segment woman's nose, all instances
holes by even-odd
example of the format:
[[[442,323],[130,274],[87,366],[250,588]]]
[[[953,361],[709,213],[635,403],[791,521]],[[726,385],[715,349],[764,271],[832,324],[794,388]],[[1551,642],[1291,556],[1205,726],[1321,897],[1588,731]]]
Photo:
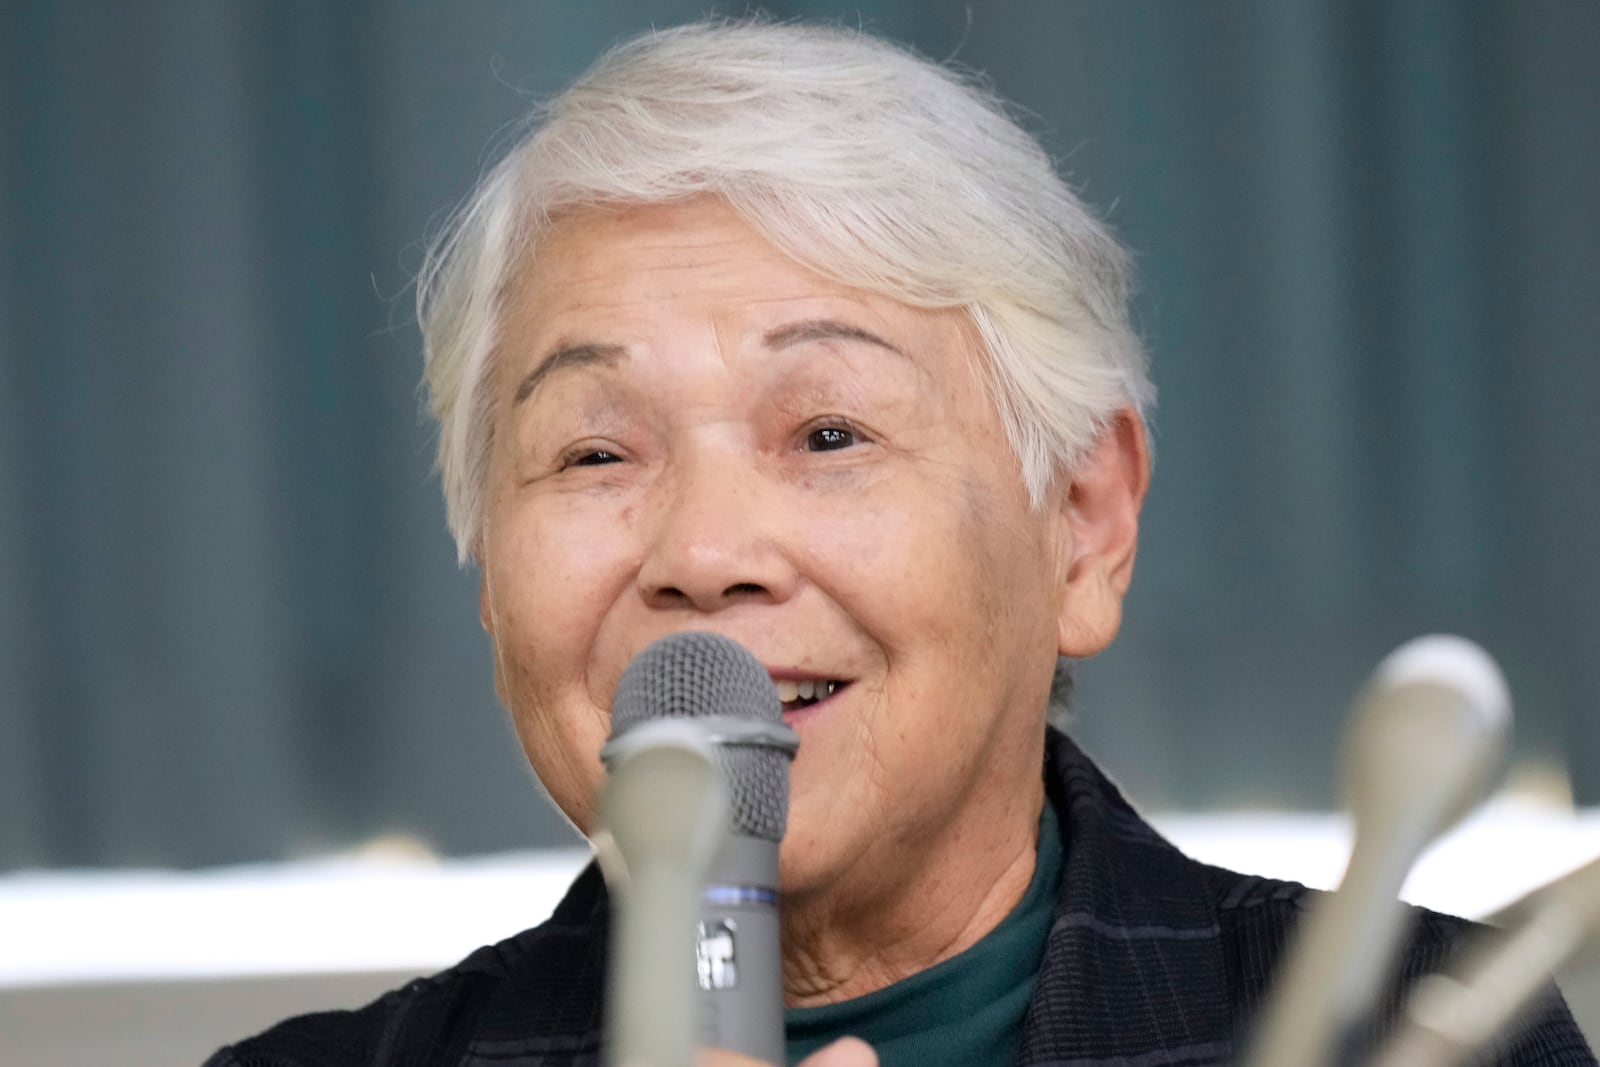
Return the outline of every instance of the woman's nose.
[[[664,480],[654,509],[656,518],[638,577],[641,594],[652,607],[681,608],[710,612],[739,603],[781,603],[793,594],[799,579],[785,547],[785,533],[777,505],[761,474],[728,457],[704,457]]]

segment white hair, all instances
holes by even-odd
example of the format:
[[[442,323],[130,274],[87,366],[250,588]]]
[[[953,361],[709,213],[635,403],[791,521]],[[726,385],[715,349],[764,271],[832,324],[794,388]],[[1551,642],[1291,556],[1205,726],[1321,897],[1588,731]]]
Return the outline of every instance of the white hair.
[[[535,124],[483,180],[431,245],[417,284],[427,383],[440,429],[438,458],[451,528],[463,563],[476,557],[493,435],[493,365],[504,289],[544,232],[564,215],[587,206],[661,203],[708,195],[722,198],[780,250],[835,281],[922,307],[966,309],[986,349],[983,370],[1036,507],[1058,472],[1070,470],[1120,408],[1142,409],[1153,400],[1145,356],[1128,318],[1128,257],[1117,241],[1056,174],[1046,153],[982,83],[867,34],[842,28],[747,20],[698,23],[648,34],[612,49],[535,116]]]

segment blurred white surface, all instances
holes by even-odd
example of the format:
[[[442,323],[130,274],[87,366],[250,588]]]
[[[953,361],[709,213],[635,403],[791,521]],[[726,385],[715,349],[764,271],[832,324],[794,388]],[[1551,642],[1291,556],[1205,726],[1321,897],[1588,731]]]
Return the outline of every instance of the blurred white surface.
[[[1600,808],[1576,813],[1515,797],[1501,797],[1489,803],[1436,843],[1421,859],[1401,891],[1405,900],[1446,913],[1485,920],[1526,893],[1600,856]],[[1296,881],[1322,889],[1337,886],[1350,851],[1350,822],[1343,814],[1257,814],[1155,816],[1153,820],[1165,835],[1192,857],[1230,869]]]
[[[478,946],[498,941],[546,918],[589,856],[586,850],[561,850],[446,861],[407,859],[345,858],[189,872],[125,871],[19,873],[0,878],[0,989],[45,984],[381,971],[430,972],[452,964]]]
[[[577,849],[456,860],[332,859],[182,873],[129,871],[17,873],[0,878],[0,989],[58,984],[380,971],[424,973],[448,966],[478,946],[504,938],[547,917],[588,856]],[[1485,917],[1529,890],[1600,854],[1600,811],[1565,813],[1504,799],[1484,809],[1428,853],[1406,886],[1406,899],[1454,914]],[[1214,864],[1327,887],[1337,883],[1349,846],[1348,823],[1336,815],[1157,815],[1156,825],[1190,855]]]

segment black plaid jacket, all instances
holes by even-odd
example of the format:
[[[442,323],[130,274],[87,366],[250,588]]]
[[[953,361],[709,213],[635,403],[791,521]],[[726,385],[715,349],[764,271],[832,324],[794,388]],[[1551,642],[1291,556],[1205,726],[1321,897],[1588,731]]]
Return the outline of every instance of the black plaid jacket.
[[[1194,862],[1181,854],[1142,820],[1092,762],[1065,735],[1049,732],[1045,778],[1067,842],[1066,861],[1037,987],[1026,1017],[1020,1064],[1036,1067],[1198,1067],[1233,1063],[1240,1029],[1260,1007],[1274,961],[1310,891],[1299,885],[1240,875]],[[590,1067],[600,1062],[608,905],[602,880],[592,864],[577,880],[548,923],[474,953],[449,971],[413,982],[359,1010],[304,1015],[215,1054],[205,1067]],[[1563,1003],[1553,995],[1535,1024],[1490,1063],[1530,1067],[1597,1063]],[[1427,912],[1421,914],[1401,982],[1438,968],[1464,922]],[[1401,999],[1398,988],[1385,999],[1391,1015]]]

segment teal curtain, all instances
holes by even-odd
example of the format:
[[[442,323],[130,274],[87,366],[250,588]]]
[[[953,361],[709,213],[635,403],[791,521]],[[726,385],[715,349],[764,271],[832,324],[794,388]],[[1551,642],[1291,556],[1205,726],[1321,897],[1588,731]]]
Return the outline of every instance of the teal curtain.
[[[502,129],[618,37],[699,16],[704,2],[247,3],[14,0],[0,9],[0,865],[201,864],[293,855],[402,831],[454,853],[555,842],[568,831],[539,798],[493,692],[472,574],[454,568],[416,387],[421,369],[407,286],[427,228],[469,187]],[[1139,313],[1163,396],[1155,421],[1159,460],[1123,638],[1081,671],[1077,731],[1142,801],[1160,805],[1328,804],[1343,709],[1370,665],[1393,644],[1426,629],[1466,632],[1502,657],[1518,700],[1520,757],[1568,772],[1580,800],[1600,804],[1600,359],[1600,8],[1591,2],[906,0],[894,3],[770,3],[775,16],[844,19],[987,72],[1139,254]]]

